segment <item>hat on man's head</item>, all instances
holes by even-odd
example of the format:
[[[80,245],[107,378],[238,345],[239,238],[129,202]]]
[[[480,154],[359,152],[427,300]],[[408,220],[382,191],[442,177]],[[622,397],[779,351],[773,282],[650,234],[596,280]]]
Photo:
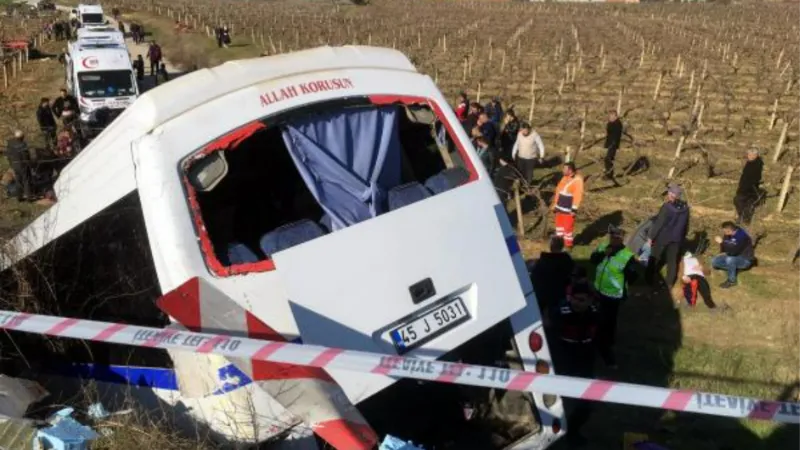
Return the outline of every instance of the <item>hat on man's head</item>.
[[[667,193],[674,194],[677,198],[681,198],[683,191],[683,190],[678,184],[674,183],[670,183],[667,188]]]

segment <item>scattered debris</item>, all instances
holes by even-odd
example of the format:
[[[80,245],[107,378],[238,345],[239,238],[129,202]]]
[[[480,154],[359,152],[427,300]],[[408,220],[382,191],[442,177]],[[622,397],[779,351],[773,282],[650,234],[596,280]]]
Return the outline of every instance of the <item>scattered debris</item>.
[[[90,428],[80,423],[71,417],[74,410],[73,408],[64,408],[53,415],[49,420],[51,426],[37,431],[33,446],[34,450],[88,450],[88,442],[101,436]]]
[[[27,411],[30,405],[46,398],[49,394],[42,386],[35,382],[27,380],[0,375],[0,416],[4,416],[10,418],[22,418]]]
[[[393,436],[387,435],[384,439],[379,448],[379,450],[425,450],[420,447],[414,446],[412,442],[406,442]]]

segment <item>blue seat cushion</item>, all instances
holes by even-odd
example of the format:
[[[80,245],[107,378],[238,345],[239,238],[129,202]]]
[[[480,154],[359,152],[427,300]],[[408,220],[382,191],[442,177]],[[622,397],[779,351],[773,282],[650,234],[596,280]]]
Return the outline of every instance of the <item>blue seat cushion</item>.
[[[227,255],[228,254],[229,263],[233,265],[237,264],[254,263],[259,261],[259,259],[253,251],[244,244],[240,243],[232,243],[228,245]]]
[[[435,195],[447,191],[467,182],[469,178],[469,172],[461,167],[456,167],[447,169],[427,179],[424,186],[431,191]]]
[[[406,206],[424,199],[430,197],[430,193],[424,186],[417,182],[411,182],[392,188],[388,193],[388,210],[394,210]]]
[[[323,229],[316,223],[310,220],[305,219],[300,221],[284,225],[263,235],[260,241],[260,248],[268,258],[273,254],[278,252],[303,243],[324,235]]]

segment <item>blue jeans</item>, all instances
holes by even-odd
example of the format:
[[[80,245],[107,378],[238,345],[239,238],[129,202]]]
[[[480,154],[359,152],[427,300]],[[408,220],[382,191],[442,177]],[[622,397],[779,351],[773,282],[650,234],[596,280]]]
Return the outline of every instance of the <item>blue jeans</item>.
[[[727,271],[727,280],[730,282],[737,282],[737,271],[746,269],[750,267],[752,263],[752,260],[738,256],[729,256],[725,254],[716,255],[712,260],[712,266],[714,269]]]

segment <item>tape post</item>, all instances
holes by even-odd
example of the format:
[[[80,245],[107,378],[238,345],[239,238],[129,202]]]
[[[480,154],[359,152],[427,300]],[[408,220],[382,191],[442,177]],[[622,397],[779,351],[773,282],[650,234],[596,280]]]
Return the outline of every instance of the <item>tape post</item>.
[[[227,335],[148,327],[61,317],[31,314],[0,310],[0,328],[29,333],[134,346],[158,348],[315,367],[422,380],[518,391],[535,392],[573,398],[735,418],[772,421],[793,424],[800,424],[800,403],[759,400],[745,397],[685,390],[680,390],[610,381],[586,379],[501,368],[338,349],[313,345],[260,340]]]

